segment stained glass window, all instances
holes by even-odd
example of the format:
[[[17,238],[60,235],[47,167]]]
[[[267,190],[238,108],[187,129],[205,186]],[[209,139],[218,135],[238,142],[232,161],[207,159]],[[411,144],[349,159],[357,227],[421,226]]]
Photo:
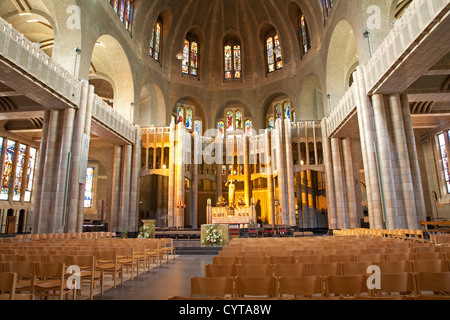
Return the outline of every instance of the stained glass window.
[[[150,43],[150,56],[154,58],[155,60],[159,61],[160,54],[161,42],[162,24],[158,21],[152,31],[152,35]]]
[[[19,149],[17,162],[16,166],[14,183],[13,194],[13,201],[20,201],[21,196],[22,192],[22,188],[23,174],[25,166],[25,162],[27,150],[27,146],[22,144],[20,144]]]
[[[191,44],[191,75],[196,76],[198,75],[198,43],[194,41]]]
[[[183,107],[179,107],[177,113],[177,120],[176,124],[183,123],[184,123],[184,109]]]
[[[274,50],[273,43],[273,39],[274,38],[270,37],[266,40],[267,54],[268,71],[269,73],[275,71],[275,64],[274,53],[273,48]]]
[[[290,103],[288,102],[287,101],[284,105],[284,114],[285,118],[290,119],[291,119],[291,114]]]
[[[87,167],[86,177],[85,192],[84,207],[87,208],[91,208],[93,207],[94,187],[94,168],[90,167],[88,169]]]
[[[10,183],[12,179],[12,175],[14,156],[16,148],[16,142],[9,140],[8,139],[7,146],[7,147],[5,155],[5,159],[3,169],[3,175],[0,194],[0,200],[8,200],[9,196]]]
[[[228,111],[227,114],[226,118],[227,122],[227,131],[232,131],[234,130],[233,119],[233,113],[232,111]]]
[[[322,7],[324,15],[325,22],[327,20],[330,13],[331,9],[333,6],[333,0],[322,0]]]
[[[234,48],[234,78],[236,79],[240,79],[241,77],[242,66],[241,57],[241,48],[239,45],[235,45]]]
[[[268,121],[268,129],[271,131],[275,129],[275,126],[274,117],[270,117]]]
[[[29,156],[27,172],[26,181],[25,191],[24,200],[25,202],[29,202],[31,201],[31,197],[34,178],[35,167],[36,161],[37,151],[36,149],[31,147]]]
[[[186,39],[184,43],[183,52],[182,71],[183,74],[189,74],[189,58],[190,46],[190,42]]]
[[[186,129],[188,130],[192,130],[193,128],[193,113],[192,109],[188,108],[186,111]]]
[[[232,79],[232,49],[231,45],[226,45],[224,49],[224,53],[225,59],[224,57],[225,69],[225,79]]]
[[[110,3],[114,10],[117,14],[122,22],[125,26],[127,30],[131,31],[132,27],[132,23],[134,11],[134,1],[132,0],[110,0]]]
[[[301,11],[299,21],[300,27],[299,25],[300,31],[301,41],[303,53],[305,54],[306,53],[310,50],[311,46],[310,34],[309,33],[308,27],[305,16]]]
[[[218,124],[218,132],[219,136],[224,136],[225,130],[225,125],[223,121],[219,121]]]
[[[236,130],[243,129],[243,116],[241,111],[236,111],[235,118],[236,116]]]
[[[194,125],[194,132],[195,132],[200,136],[202,133],[202,121],[200,120],[195,120]]]
[[[266,42],[267,67],[269,73],[273,72],[277,70],[282,69],[283,65],[282,52],[280,40],[278,35],[276,33],[275,35],[267,37]]]
[[[182,73],[185,74],[194,76],[198,76],[198,64],[199,46],[198,42],[194,41],[190,41],[187,39],[185,39],[184,44],[183,50],[182,67]]]
[[[245,131],[248,136],[251,136],[252,134],[252,122],[251,120],[247,120],[245,123]]]
[[[450,193],[450,174],[449,161],[447,151],[446,143],[444,133],[442,133],[438,135],[438,139],[439,149],[441,161],[441,165],[443,172],[443,176],[444,180],[445,180],[447,193]]]
[[[278,104],[275,109],[277,110],[275,110],[276,112],[276,119],[282,119],[283,117],[283,113],[281,104]]]

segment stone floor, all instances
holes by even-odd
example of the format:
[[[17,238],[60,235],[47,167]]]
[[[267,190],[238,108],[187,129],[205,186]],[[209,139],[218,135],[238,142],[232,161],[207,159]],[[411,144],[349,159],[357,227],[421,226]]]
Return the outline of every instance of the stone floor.
[[[154,268],[145,274],[141,274],[139,278],[125,281],[123,286],[118,285],[116,289],[112,288],[106,290],[103,296],[96,295],[93,300],[167,300],[172,296],[181,296],[190,297],[190,278],[204,275],[206,264],[211,264],[213,256],[207,255],[179,255],[176,259],[164,264],[159,268]]]

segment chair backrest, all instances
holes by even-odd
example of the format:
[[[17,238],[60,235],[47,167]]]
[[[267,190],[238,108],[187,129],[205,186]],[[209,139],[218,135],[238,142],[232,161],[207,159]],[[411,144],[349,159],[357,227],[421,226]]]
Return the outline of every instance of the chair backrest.
[[[240,264],[264,264],[269,263],[269,258],[263,256],[253,257],[247,257],[245,256],[240,258]]]
[[[269,260],[270,264],[295,264],[296,262],[296,258],[293,256],[270,256]]]
[[[415,254],[415,260],[439,260],[443,258],[442,254],[438,252],[420,252]]]
[[[358,296],[368,291],[367,280],[367,275],[353,275],[347,276],[335,275],[331,276],[325,277],[325,291],[327,296],[337,295],[344,296]]]
[[[81,268],[79,269],[90,269],[95,268],[95,257],[90,255],[86,256],[82,255],[74,255],[72,258],[72,263],[77,266]]]
[[[382,259],[382,255],[380,254],[363,254],[359,255],[356,255],[354,256],[355,262],[373,262],[371,263],[380,262]]]
[[[287,295],[298,297],[311,297],[315,295],[323,296],[323,285],[322,277],[318,276],[289,277],[282,276],[279,280],[279,296],[283,297]]]
[[[236,295],[239,297],[247,297],[251,296],[258,297],[274,298],[277,294],[277,282],[276,278],[268,276],[266,277],[246,277],[238,276],[236,279]]]
[[[415,260],[417,261],[412,261],[412,271],[416,273],[423,272],[447,272],[447,265],[445,261],[443,260]]]
[[[231,264],[217,265],[210,264],[205,266],[205,276],[208,277],[235,277],[236,275],[236,265]]]
[[[450,272],[420,272],[416,274],[417,292],[418,295],[425,294],[428,292],[450,292]]]
[[[65,269],[65,264],[63,263],[55,263],[37,262],[36,265],[36,271],[35,273],[36,277],[41,278],[53,278],[64,279]]]
[[[268,264],[246,264],[242,265],[237,265],[236,274],[237,276],[248,277],[252,276],[253,277],[260,277],[273,276],[273,269],[272,265]]]
[[[378,296],[382,296],[389,295],[394,293],[403,294],[414,294],[415,290],[415,283],[414,274],[409,272],[393,273],[384,273],[382,272],[380,276],[380,289],[373,289],[373,295]]]
[[[341,264],[341,271],[342,275],[353,275],[364,274],[368,274],[367,270],[368,270],[369,267],[373,265],[373,263],[369,262],[346,262]]]
[[[305,265],[301,264],[276,264],[274,267],[274,275],[278,277],[302,277],[307,276],[307,269]]]
[[[20,261],[22,260],[22,256],[18,254],[3,254],[1,255],[0,256],[0,260],[1,262],[16,261]]]
[[[198,295],[206,297],[221,297],[229,295],[234,297],[233,279],[229,277],[195,277],[191,279],[191,297],[194,297]]]
[[[70,255],[48,255],[47,258],[46,262],[55,263],[64,263],[66,266],[70,266],[72,263],[72,256]]]
[[[340,263],[347,262],[352,262],[353,260],[353,255],[347,254],[339,254],[335,255],[328,255],[328,262],[336,262]]]
[[[380,265],[381,273],[394,273],[411,272],[411,264],[409,260],[400,260],[396,261],[382,261],[378,263],[379,267]]]
[[[17,278],[17,274],[13,273],[0,273],[0,300],[14,300],[15,296]]]
[[[311,276],[322,276],[339,275],[341,272],[340,268],[340,264],[336,262],[332,262],[334,263],[315,263],[309,264],[308,268],[309,272],[308,274]]]
[[[15,273],[17,274],[19,278],[23,276],[27,276],[31,277],[33,276],[35,272],[36,264],[35,262],[23,261],[8,261],[10,262],[6,262],[5,269],[8,272]]]
[[[215,264],[238,264],[239,262],[239,258],[237,257],[224,257],[214,256],[212,259],[212,263]]]

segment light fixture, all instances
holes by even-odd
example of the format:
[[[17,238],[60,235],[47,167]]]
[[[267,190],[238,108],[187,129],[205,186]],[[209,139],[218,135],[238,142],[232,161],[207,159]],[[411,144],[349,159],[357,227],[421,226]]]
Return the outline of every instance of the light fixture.
[[[182,60],[183,59],[183,55],[181,52],[177,54],[176,57],[178,60]]]

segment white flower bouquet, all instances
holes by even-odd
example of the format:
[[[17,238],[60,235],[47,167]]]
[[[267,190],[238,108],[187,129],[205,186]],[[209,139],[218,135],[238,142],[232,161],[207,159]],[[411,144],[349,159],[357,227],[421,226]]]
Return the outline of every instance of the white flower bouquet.
[[[204,239],[203,242],[204,245],[213,246],[223,245],[223,240],[222,233],[219,231],[217,226],[209,226],[206,230],[206,234]]]

